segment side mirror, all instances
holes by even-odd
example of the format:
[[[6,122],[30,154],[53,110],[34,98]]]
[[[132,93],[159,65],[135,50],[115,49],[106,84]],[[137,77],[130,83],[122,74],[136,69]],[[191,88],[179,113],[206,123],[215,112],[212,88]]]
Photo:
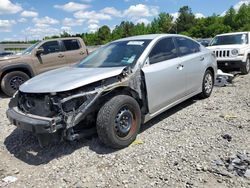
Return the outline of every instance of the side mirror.
[[[36,50],[36,55],[38,56],[42,54],[43,52],[44,54],[44,49],[43,48],[39,48],[37,49]]]

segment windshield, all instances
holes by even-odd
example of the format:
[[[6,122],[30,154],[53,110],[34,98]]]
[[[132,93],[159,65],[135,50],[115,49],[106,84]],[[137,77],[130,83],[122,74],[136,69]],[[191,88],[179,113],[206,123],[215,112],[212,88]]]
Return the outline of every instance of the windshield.
[[[223,45],[240,44],[248,44],[248,34],[237,34],[233,35],[230,35],[218,36],[213,39],[210,45],[210,46]]]
[[[138,59],[147,46],[150,42],[150,40],[140,40],[136,41],[135,40],[131,41],[124,41],[114,42],[107,45],[95,51],[80,62],[77,66],[78,67],[85,68],[91,67],[89,68],[106,67],[117,67],[128,66],[128,65],[132,66]]]
[[[38,42],[34,44],[29,47],[22,52],[22,55],[26,55],[31,53],[31,51],[41,42]]]

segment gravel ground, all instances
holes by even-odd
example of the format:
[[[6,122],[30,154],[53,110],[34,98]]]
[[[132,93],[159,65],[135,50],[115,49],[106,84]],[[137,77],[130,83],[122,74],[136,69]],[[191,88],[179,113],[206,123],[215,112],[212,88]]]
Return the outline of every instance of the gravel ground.
[[[96,136],[89,139],[85,139],[75,142],[68,142],[52,145],[46,148],[40,148],[35,137],[28,133],[15,128],[6,118],[5,113],[9,99],[5,98],[0,99],[0,187],[120,187],[246,187],[250,187],[250,175],[244,173],[250,166],[250,74],[246,76],[239,76],[235,79],[233,84],[222,88],[216,88],[209,99],[201,100],[194,98],[185,102],[162,114],[143,126],[136,142],[128,148],[116,151],[103,147]],[[234,159],[236,155],[243,155],[245,159],[244,166],[228,168],[229,158]],[[10,176],[18,178],[15,182],[7,183],[1,179]],[[243,168],[243,175],[236,174],[237,168]]]

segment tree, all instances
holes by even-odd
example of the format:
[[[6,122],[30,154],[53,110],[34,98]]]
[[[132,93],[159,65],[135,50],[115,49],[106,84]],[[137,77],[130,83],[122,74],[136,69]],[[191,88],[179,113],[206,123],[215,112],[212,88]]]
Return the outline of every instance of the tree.
[[[46,39],[73,36],[82,37],[87,45],[98,45],[107,43],[107,42],[126,37],[137,35],[147,34],[152,33],[176,33],[176,32],[193,37],[198,38],[209,38],[213,37],[218,34],[225,33],[233,31],[250,31],[250,5],[243,4],[237,12],[232,6],[226,13],[225,16],[214,15],[204,18],[196,18],[191,9],[187,6],[181,7],[179,10],[179,16],[175,22],[170,14],[164,12],[159,14],[151,23],[147,25],[143,23],[139,23],[135,24],[132,22],[126,21],[122,21],[119,25],[115,26],[114,30],[111,32],[110,28],[105,25],[98,29],[98,31],[94,33],[84,33],[80,34],[72,35],[64,31],[61,35],[57,35],[46,37],[44,38]]]
[[[60,37],[71,37],[71,36],[68,32],[64,31],[60,34]]]
[[[110,41],[111,39],[111,31],[109,27],[105,25],[103,26],[102,27],[98,29],[97,34],[98,39],[98,43],[103,44],[104,44]]]
[[[112,39],[116,39],[128,37],[133,35],[135,25],[132,22],[124,21],[119,24],[121,25],[116,26],[112,33]]]
[[[179,33],[184,32],[188,32],[195,24],[195,16],[192,12],[191,8],[187,7],[189,6],[185,6],[180,8],[178,14],[179,12],[179,15],[176,21],[177,26],[177,30]]]
[[[242,29],[246,26],[244,25],[249,25],[250,21],[250,3],[249,5],[243,4],[240,8],[237,14],[236,15],[235,21],[237,26],[236,30],[244,30]]]
[[[151,24],[151,32],[154,33],[169,33],[173,28],[173,18],[170,14],[166,13],[160,13],[158,17],[153,20]]]
[[[223,25],[227,25],[231,27],[233,31],[234,30],[237,29],[236,18],[236,12],[234,8],[232,6],[226,13],[224,17],[223,23],[225,24]]]

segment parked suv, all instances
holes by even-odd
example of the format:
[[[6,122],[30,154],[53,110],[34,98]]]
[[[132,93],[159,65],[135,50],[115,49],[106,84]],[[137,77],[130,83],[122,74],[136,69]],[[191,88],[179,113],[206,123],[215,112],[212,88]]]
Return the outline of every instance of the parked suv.
[[[216,59],[212,52],[193,40],[181,35],[174,35],[162,34],[160,35],[146,35],[127,38],[112,42],[98,49],[73,67],[67,67],[51,71],[37,76],[26,82],[19,88],[19,92],[11,99],[7,113],[9,120],[18,127],[36,134],[41,145],[45,145],[51,138],[55,138],[73,140],[80,138],[96,128],[100,140],[105,144],[113,148],[124,148],[134,141],[142,123],[146,122],[164,111],[193,96],[198,94],[203,98],[210,97],[217,71],[216,63]]]
[[[216,36],[211,42],[209,47],[208,48],[214,52],[217,58],[218,66],[218,68],[226,71],[231,70],[240,70],[242,74],[248,74],[250,70],[250,42],[249,44],[250,38],[250,32],[238,32],[236,33],[230,33],[219,35]]]
[[[1,89],[6,95],[11,96],[16,92],[20,85],[32,77],[43,72],[61,67],[78,62],[84,58],[88,54],[85,44],[81,38],[59,38],[57,39],[47,40],[39,42],[26,49],[22,54],[18,55],[14,55],[0,58],[0,75]]]

